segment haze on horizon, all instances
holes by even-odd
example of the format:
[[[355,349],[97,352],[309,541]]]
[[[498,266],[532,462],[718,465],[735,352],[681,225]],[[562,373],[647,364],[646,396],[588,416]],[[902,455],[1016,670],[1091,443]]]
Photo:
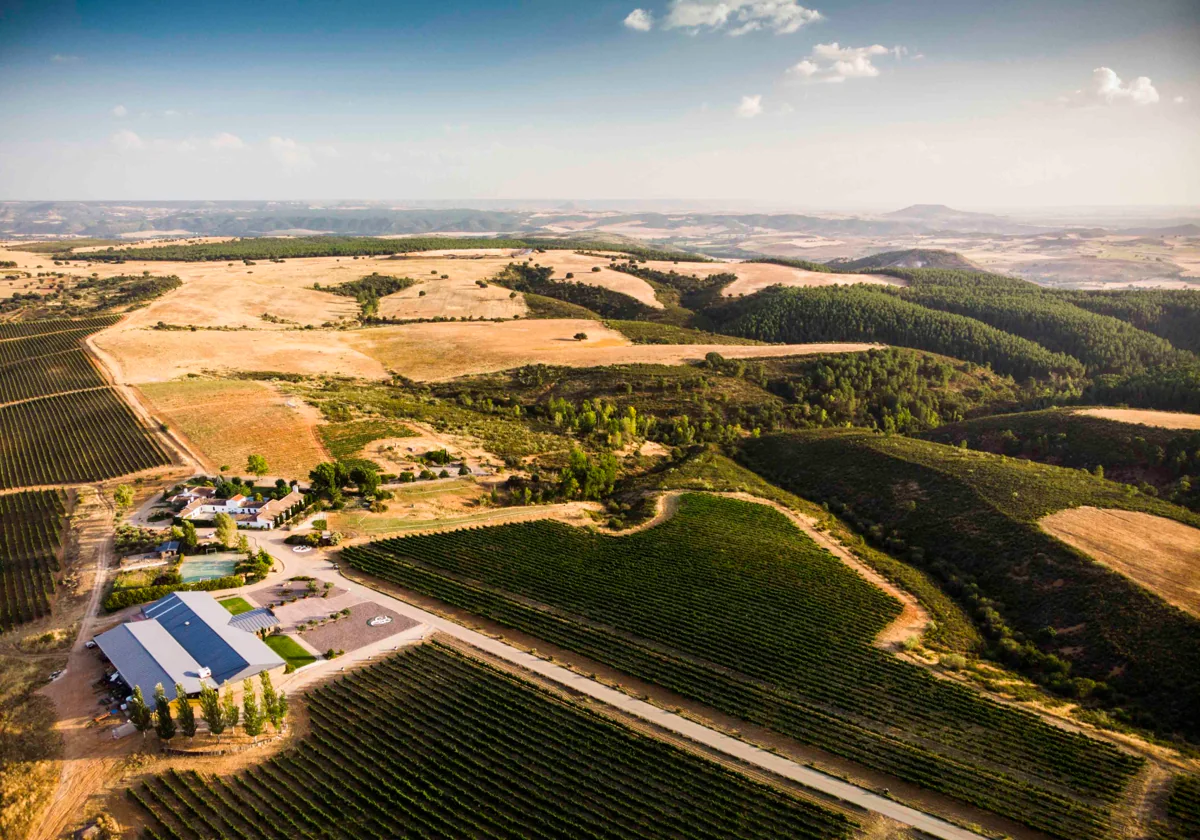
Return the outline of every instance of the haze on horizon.
[[[772,208],[896,208],[920,202],[969,208],[1200,204],[1200,5],[1191,0],[1016,2],[882,2],[878,0],[602,0],[586,3],[485,3],[288,2],[164,4],[135,0],[0,0],[0,200],[366,199],[490,201],[526,197],[696,202]]]

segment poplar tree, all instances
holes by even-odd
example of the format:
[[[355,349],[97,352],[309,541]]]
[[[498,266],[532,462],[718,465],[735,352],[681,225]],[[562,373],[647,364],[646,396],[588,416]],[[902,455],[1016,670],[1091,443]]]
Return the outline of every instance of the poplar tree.
[[[243,726],[245,733],[255,739],[262,733],[265,719],[251,680],[247,677],[244,681],[244,691],[242,708]]]
[[[177,716],[179,728],[182,734],[190,738],[194,738],[197,728],[195,712],[181,684],[175,683],[176,694]]]
[[[129,706],[129,717],[136,730],[143,734],[143,739],[153,720],[153,714],[144,699],[140,686],[135,686]]]
[[[224,721],[231,730],[236,729],[239,723],[240,713],[240,709],[233,697],[231,687],[227,685],[223,697],[223,713]]]
[[[218,693],[206,684],[201,690],[199,698],[201,707],[202,716],[206,723],[210,733],[216,737],[219,744],[220,735],[224,732],[226,725],[225,716]]]
[[[175,722],[172,718],[170,704],[166,697],[164,687],[160,682],[155,689],[155,729],[160,739],[165,742],[173,738],[176,732]]]
[[[278,698],[267,670],[259,672],[259,677],[262,689],[262,715],[270,721],[275,730],[279,731],[279,719],[277,711]]]

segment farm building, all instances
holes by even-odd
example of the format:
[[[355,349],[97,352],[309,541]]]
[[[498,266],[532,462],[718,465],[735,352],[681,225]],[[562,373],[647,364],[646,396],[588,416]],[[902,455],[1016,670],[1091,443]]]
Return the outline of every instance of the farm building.
[[[277,518],[304,499],[304,495],[294,490],[280,500],[256,500],[240,494],[224,499],[219,499],[208,497],[198,497],[186,505],[178,514],[179,519],[197,521],[208,521],[220,512],[231,516],[240,528],[261,529],[272,529]]]
[[[206,592],[176,592],[145,606],[139,619],[125,623],[96,637],[97,645],[131,689],[139,685],[147,698],[161,682],[169,699],[175,698],[175,683],[181,684],[188,695],[198,694],[203,684],[216,689],[229,682],[238,682],[265,669],[274,676],[283,670],[286,662],[254,634],[279,622],[269,610],[260,609],[234,616]]]

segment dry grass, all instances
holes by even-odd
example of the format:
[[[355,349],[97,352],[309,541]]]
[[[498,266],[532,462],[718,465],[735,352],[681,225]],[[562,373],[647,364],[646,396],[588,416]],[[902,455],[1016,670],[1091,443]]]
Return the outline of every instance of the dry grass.
[[[380,363],[356,350],[346,342],[344,333],[320,331],[227,332],[207,331],[163,331],[127,328],[119,326],[95,335],[92,340],[114,366],[114,377],[121,382],[137,383],[166,382],[191,373],[234,371],[273,371],[306,375],[336,374],[380,380],[388,374]]]
[[[1200,430],[1200,415],[1173,412],[1131,409],[1101,408],[1080,409],[1077,413],[1123,423],[1181,430]]]
[[[272,477],[304,478],[312,468],[330,458],[315,434],[316,412],[301,400],[291,400],[267,384],[248,381],[209,380],[196,379],[143,385],[142,390],[158,410],[202,452],[214,467],[229,466],[234,473],[245,470],[248,455],[258,454],[267,459]]]
[[[0,838],[25,838],[49,801],[58,783],[62,750],[61,740],[54,728],[55,718],[53,704],[46,698],[32,693],[34,689],[41,686],[50,670],[62,666],[65,655],[59,660],[0,655],[0,759]]]
[[[379,313],[382,317],[400,319],[467,318],[512,318],[522,316],[528,311],[521,294],[514,295],[509,289],[492,285],[480,287],[473,281],[462,279],[443,280],[431,277],[429,280],[380,299]]]
[[[720,270],[738,274],[738,279],[722,289],[722,295],[728,297],[752,294],[773,285],[782,285],[788,287],[814,287],[863,283],[875,285],[904,285],[902,280],[878,275],[856,274],[839,274],[828,272],[818,272],[772,264],[736,263],[722,266]]]
[[[1139,512],[1081,507],[1057,512],[1039,521],[1045,531],[1087,554],[1098,562],[1124,575],[1181,609],[1200,618],[1200,530],[1175,521]]]
[[[344,334],[347,342],[362,354],[375,358],[382,366],[418,381],[449,379],[465,375],[498,371],[536,363],[581,367],[639,363],[680,364],[701,359],[712,350],[730,358],[785,356],[825,352],[849,352],[870,349],[870,344],[843,344],[755,346],[721,345],[632,345],[624,336],[592,320],[547,319],[509,322],[419,324],[363,330]],[[579,332],[587,335],[587,340],[577,341],[572,337]]]

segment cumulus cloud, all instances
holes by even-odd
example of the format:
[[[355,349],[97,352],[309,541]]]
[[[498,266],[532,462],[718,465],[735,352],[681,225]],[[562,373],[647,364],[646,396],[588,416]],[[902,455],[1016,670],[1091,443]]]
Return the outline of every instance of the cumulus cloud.
[[[1115,71],[1107,67],[1099,67],[1094,70],[1091,91],[1095,97],[1109,104],[1127,101],[1139,105],[1153,104],[1159,102],[1159,94],[1148,77],[1143,76],[1137,77],[1132,83],[1124,84]]]
[[[243,149],[246,145],[241,138],[233,134],[226,132],[221,132],[210,139],[209,144],[212,148],[220,150],[232,150]]]
[[[134,132],[126,129],[117,132],[110,136],[110,140],[113,146],[121,151],[132,151],[144,149],[146,145],[142,138]]]
[[[725,29],[732,25],[727,31],[731,36],[740,36],[757,30],[768,29],[780,34],[792,34],[807,24],[823,19],[818,11],[804,7],[795,0],[671,0],[664,24],[665,28],[684,28],[696,32],[706,29],[712,31]]]
[[[873,62],[880,57],[887,56],[899,59],[907,55],[907,49],[901,46],[887,47],[877,44],[864,47],[842,47],[836,42],[814,46],[809,56],[788,69],[789,75],[808,80],[835,83],[857,78],[870,78],[879,76],[881,71]]]
[[[1173,102],[1176,104],[1184,104],[1186,101],[1185,97],[1181,95],[1174,96]]]
[[[1148,105],[1159,102],[1160,97],[1150,78],[1141,75],[1129,83],[1123,82],[1116,72],[1110,68],[1102,66],[1094,69],[1090,86],[1082,90],[1077,90],[1072,96],[1060,98],[1066,103],[1087,105],[1092,104],[1115,105],[1121,104]]]
[[[763,112],[762,95],[744,95],[741,100],[735,111],[739,118],[749,119],[758,116]]]
[[[118,105],[111,109],[112,116],[119,118],[125,118],[128,114],[128,109],[123,105],[118,104]]]
[[[301,171],[311,169],[315,164],[311,153],[308,148],[298,143],[294,139],[273,136],[268,139],[268,147],[271,153],[284,168],[289,171]]]
[[[640,8],[636,8],[627,15],[623,22],[625,27],[640,32],[646,32],[651,30],[654,22],[652,13],[647,10]]]

